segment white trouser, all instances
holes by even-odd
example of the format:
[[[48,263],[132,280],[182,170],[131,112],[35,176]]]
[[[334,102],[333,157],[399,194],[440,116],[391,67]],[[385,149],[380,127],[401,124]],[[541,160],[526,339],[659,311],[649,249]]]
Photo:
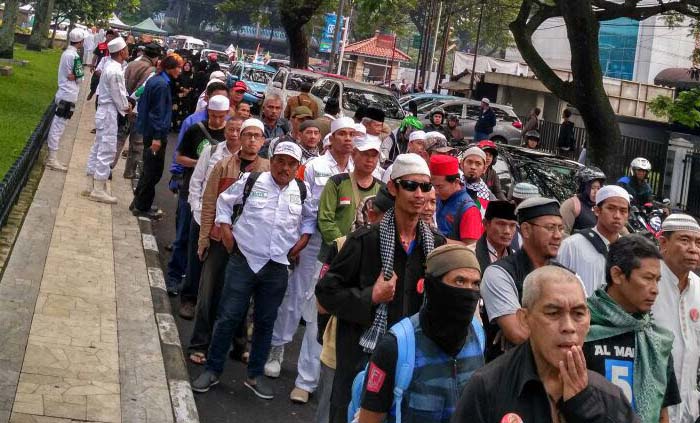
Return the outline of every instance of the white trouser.
[[[59,151],[60,141],[65,129],[68,120],[64,118],[54,115],[48,135],[48,149],[51,151]]]
[[[315,295],[311,298],[304,301],[302,312],[302,317],[306,323],[304,335],[299,355],[297,366],[298,375],[294,385],[308,392],[314,392],[318,385],[320,375],[321,365],[320,358],[322,347],[317,341],[318,327],[317,319],[318,313],[316,299]],[[322,263],[317,260],[316,275],[321,271]],[[317,276],[314,280],[318,280]]]
[[[116,154],[118,123],[118,111],[112,103],[99,105],[95,115],[96,137],[88,158],[87,167],[87,175],[93,175],[96,180],[108,180],[111,171],[110,166],[114,159]]]

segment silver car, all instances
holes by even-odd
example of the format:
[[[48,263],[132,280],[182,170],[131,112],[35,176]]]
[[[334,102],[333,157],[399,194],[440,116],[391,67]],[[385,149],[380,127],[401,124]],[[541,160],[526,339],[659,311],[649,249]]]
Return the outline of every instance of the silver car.
[[[467,99],[461,99],[459,100],[439,100],[432,103],[434,105],[428,110],[424,109],[418,113],[426,113],[421,116],[423,123],[430,123],[429,116],[431,111],[438,107],[443,109],[445,113],[459,116],[459,126],[464,136],[465,141],[472,141],[474,134],[474,128],[480,114],[480,102],[475,100]],[[521,133],[522,123],[511,106],[496,104],[491,102],[490,106],[495,113],[497,121],[496,125],[489,137],[492,141],[500,143],[506,143],[510,145],[519,145],[522,143],[521,138]],[[447,125],[446,118],[444,125]]]
[[[268,83],[264,93],[265,97],[273,93],[277,93],[281,95],[283,99],[283,111],[286,106],[287,99],[300,94],[302,84],[306,82],[313,84],[321,75],[311,71],[284,67],[280,67],[272,78]],[[318,109],[323,111],[323,108]]]
[[[357,109],[362,105],[370,107],[376,107],[384,111],[386,118],[386,123],[393,129],[397,128],[405,116],[404,112],[393,93],[388,89],[352,80],[329,77],[323,77],[318,79],[311,89],[310,93],[319,104],[319,110],[323,110],[325,102],[330,98],[338,98],[342,114],[348,117],[353,117]]]

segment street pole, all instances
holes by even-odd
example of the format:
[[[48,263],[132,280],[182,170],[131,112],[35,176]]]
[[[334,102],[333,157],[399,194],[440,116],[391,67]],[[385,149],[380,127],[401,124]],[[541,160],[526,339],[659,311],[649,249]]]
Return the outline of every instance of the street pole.
[[[349,17],[345,18],[344,27],[344,34],[338,61],[338,66],[337,75],[341,75],[343,60],[345,49],[346,43],[347,45],[348,33],[349,27],[353,12],[354,7],[351,6]]]
[[[335,69],[335,56],[337,52],[337,48],[339,41],[340,26],[342,23],[341,19],[343,12],[344,8],[345,0],[340,0],[336,15],[336,21],[334,31],[333,43],[331,49],[329,61],[329,72],[332,72],[333,69]]]
[[[424,7],[423,20],[423,32],[419,33],[421,42],[418,51],[418,55],[416,61],[415,71],[414,74],[413,89],[415,90],[418,80],[419,71],[421,67],[421,63],[423,58],[423,51],[425,39],[424,34],[427,23],[429,11],[430,8]]]
[[[448,44],[451,33],[450,23],[451,17],[451,10],[452,8],[448,6],[446,15],[447,15],[444,32],[443,44],[438,62],[438,65],[436,73],[437,74],[436,79],[434,85],[434,91],[437,92],[439,88],[440,76],[442,75],[446,58]]]
[[[388,81],[389,85],[390,85],[392,78],[393,69],[393,65],[395,57],[396,46],[397,42],[397,35],[398,34],[394,33],[394,38],[392,54],[391,61],[389,65],[389,74]],[[387,82],[386,77],[385,78],[385,82]]]
[[[432,49],[430,60],[428,68],[428,77],[426,85],[426,88],[430,86],[429,81],[430,83],[430,78],[432,74],[433,65],[435,57],[435,53],[436,51],[441,19],[442,7],[443,5],[441,0],[439,6],[437,18],[435,25],[435,32]]]
[[[474,56],[472,69],[470,81],[469,96],[473,98],[473,93],[475,73],[476,63],[478,55],[478,51],[480,40],[480,35],[482,23],[484,7],[485,0],[482,0],[481,4],[480,13],[477,32],[476,45],[474,51]]]
[[[427,16],[426,23],[423,30],[423,36],[424,42],[422,45],[423,52],[422,59],[420,66],[420,71],[421,73],[420,80],[423,90],[426,86],[426,69],[428,60],[430,45],[430,35],[436,12],[436,6],[438,0],[429,0],[429,12]]]

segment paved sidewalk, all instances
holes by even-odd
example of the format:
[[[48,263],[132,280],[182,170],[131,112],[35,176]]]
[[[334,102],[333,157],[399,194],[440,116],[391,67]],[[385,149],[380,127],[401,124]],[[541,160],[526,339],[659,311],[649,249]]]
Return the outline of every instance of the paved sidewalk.
[[[114,172],[112,190],[120,204],[113,206],[92,202],[78,195],[84,184],[85,163],[95,136],[89,132],[94,126],[94,102],[80,104],[64,135],[59,156],[63,162],[71,161],[67,175],[46,169],[0,284],[0,373],[0,423],[61,423],[74,421],[107,422],[197,422],[196,411],[174,413],[165,368],[138,220],[127,209],[132,196],[129,181],[122,179],[123,160]],[[180,397],[191,398],[188,384]]]

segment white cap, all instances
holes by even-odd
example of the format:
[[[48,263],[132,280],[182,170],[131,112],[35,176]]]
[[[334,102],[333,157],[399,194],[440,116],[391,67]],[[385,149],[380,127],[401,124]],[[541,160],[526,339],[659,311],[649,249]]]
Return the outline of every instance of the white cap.
[[[393,163],[390,178],[393,180],[407,175],[414,174],[425,175],[430,176],[430,170],[425,160],[417,154],[413,153],[399,154]]]
[[[125,41],[122,37],[116,37],[116,38],[109,42],[108,45],[108,49],[110,54],[112,53],[116,53],[122,50],[127,47],[127,45]]]
[[[330,134],[326,134],[322,141],[322,147],[325,148],[329,147],[331,143],[330,140],[330,135],[332,134],[328,133]]]
[[[302,157],[302,151],[299,145],[293,142],[289,141],[285,141],[278,143],[275,147],[273,152],[273,156],[278,155],[287,155],[292,157],[298,161],[301,161]]]
[[[225,82],[221,80],[217,79],[210,79],[207,83],[206,87],[209,87],[211,84],[216,83],[221,83],[225,84]]]
[[[462,160],[466,159],[466,157],[470,156],[475,155],[481,158],[485,163],[486,159],[486,155],[484,151],[481,148],[477,147],[469,147],[464,153],[463,158]]]
[[[360,124],[355,124],[354,127],[355,131],[360,133],[364,135],[366,135],[366,128],[364,125]]]
[[[83,41],[85,37],[85,33],[83,29],[79,28],[76,27],[70,31],[69,36],[70,42],[75,43]]]
[[[700,232],[700,226],[695,219],[691,216],[686,214],[679,213],[675,213],[670,215],[666,218],[662,224],[662,232],[688,231],[695,232]]]
[[[421,130],[414,130],[409,136],[409,142],[420,140],[425,141],[427,137],[425,132]]]
[[[629,205],[630,201],[630,197],[628,192],[623,188],[619,186],[615,185],[606,185],[599,189],[596,194],[596,205],[598,205],[608,198],[615,197],[620,197],[624,199]]]
[[[347,117],[342,117],[335,120],[331,122],[331,133],[335,133],[337,131],[341,129],[345,129],[347,128],[355,130],[356,129],[354,119]]]
[[[431,131],[426,133],[425,134],[425,138],[426,140],[432,138],[439,138],[446,141],[447,140],[446,136],[442,133],[437,131]]]
[[[215,79],[222,80],[222,81],[226,79],[226,76],[224,72],[222,71],[215,71],[211,73],[209,79],[211,80]]]
[[[209,99],[207,107],[208,110],[217,111],[228,111],[230,104],[229,100],[226,96],[220,95],[215,95]]]
[[[367,151],[373,149],[381,153],[381,142],[379,137],[371,135],[366,135],[362,137],[355,137],[353,141],[354,141],[354,148],[360,151]]]
[[[264,126],[263,122],[255,118],[249,118],[244,121],[241,126],[240,133],[242,133],[246,128],[250,127],[254,127],[259,128],[264,134]]]
[[[481,102],[483,103],[490,104],[490,100],[488,98],[484,97],[485,98],[482,98]]]

